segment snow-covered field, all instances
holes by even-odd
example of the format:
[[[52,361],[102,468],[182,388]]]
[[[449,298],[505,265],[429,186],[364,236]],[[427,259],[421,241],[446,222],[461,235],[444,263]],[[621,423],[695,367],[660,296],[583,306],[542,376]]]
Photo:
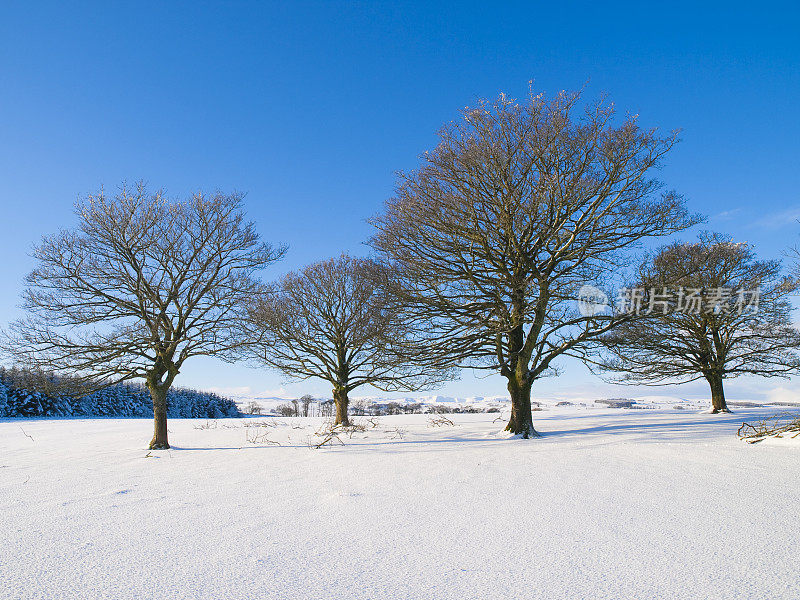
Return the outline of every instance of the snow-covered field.
[[[789,443],[748,445],[734,436],[740,422],[771,414],[769,409],[745,409],[720,417],[688,411],[557,408],[533,414],[542,440],[504,440],[496,414],[447,415],[456,425],[432,426],[427,415],[385,417],[341,445],[314,450],[307,446],[321,420],[262,418],[216,421],[171,420],[172,451],[144,451],[152,427],[148,420],[5,420],[0,423],[0,598],[273,599],[488,599],[492,598],[599,599],[800,598],[800,445]],[[275,427],[244,427],[269,422]]]

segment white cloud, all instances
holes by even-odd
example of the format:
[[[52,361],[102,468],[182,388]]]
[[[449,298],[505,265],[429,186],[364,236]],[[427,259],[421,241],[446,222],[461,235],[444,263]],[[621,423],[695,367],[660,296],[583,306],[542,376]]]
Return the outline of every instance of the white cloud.
[[[788,226],[797,226],[800,219],[800,207],[795,207],[767,214],[753,222],[754,227],[766,229],[776,229]]]
[[[252,389],[248,386],[242,386],[238,387],[211,387],[209,390],[214,393],[231,398],[241,398],[250,396],[252,393]]]
[[[740,207],[729,210],[723,211],[713,216],[713,219],[718,220],[729,220],[743,211],[744,210]]]
[[[800,402],[800,390],[794,389],[790,389],[780,386],[766,391],[765,395],[768,402]]]

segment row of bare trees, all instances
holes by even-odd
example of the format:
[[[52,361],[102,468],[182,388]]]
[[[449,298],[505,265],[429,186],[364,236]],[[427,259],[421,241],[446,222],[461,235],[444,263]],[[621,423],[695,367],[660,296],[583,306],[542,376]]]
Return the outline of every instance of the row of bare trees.
[[[461,119],[442,128],[436,148],[423,154],[418,170],[400,174],[395,195],[372,221],[374,258],[340,257],[312,264],[268,285],[257,274],[283,257],[287,248],[261,243],[252,223],[245,221],[241,195],[201,194],[177,203],[142,186],[124,187],[112,198],[101,192],[77,203],[78,228],[44,238],[33,253],[38,265],[27,278],[23,301],[29,316],[9,326],[2,347],[17,361],[43,370],[80,376],[89,388],[135,378],[143,378],[153,398],[155,429],[150,448],[167,448],[166,394],[187,359],[200,355],[251,361],[298,379],[319,378],[331,383],[338,424],[348,424],[349,393],[366,384],[385,390],[420,390],[448,381],[462,368],[493,370],[505,378],[513,409],[506,429],[523,437],[534,436],[530,393],[536,381],[556,373],[558,358],[573,355],[625,381],[659,382],[704,377],[710,382],[715,409],[725,410],[722,379],[740,374],[787,375],[798,370],[798,335],[790,323],[787,296],[798,289],[793,279],[781,277],[779,263],[757,260],[750,247],[707,234],[698,243],[669,245],[644,260],[638,254],[646,240],[676,233],[702,222],[675,192],[665,191],[653,174],[678,137],[638,126],[635,116],[619,119],[608,102],[583,103],[580,94],[563,92],[550,99],[532,93],[523,103],[502,96],[464,111]],[[586,282],[608,291],[618,285],[761,288],[761,310],[733,320],[731,311],[706,312],[690,317],[618,310],[580,311],[575,299]]]

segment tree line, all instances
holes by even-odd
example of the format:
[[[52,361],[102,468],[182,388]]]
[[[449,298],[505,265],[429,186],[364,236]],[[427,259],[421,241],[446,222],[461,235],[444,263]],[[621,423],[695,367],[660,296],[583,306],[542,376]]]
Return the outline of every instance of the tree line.
[[[373,402],[360,399],[353,402],[349,407],[349,414],[356,416],[382,416],[416,414],[495,413],[501,412],[498,407],[485,407],[435,404],[429,405],[419,402],[399,402],[395,401]],[[285,417],[333,417],[335,413],[335,400],[314,399],[311,395],[306,395],[298,399],[290,400],[275,407],[275,413]],[[263,409],[257,402],[253,401],[245,406],[243,410],[247,414],[259,415],[263,414]]]
[[[39,372],[16,368],[8,369],[0,367],[0,417],[145,417],[153,414],[152,399],[147,389],[140,383],[117,383],[89,393],[75,393],[76,388],[67,381]],[[178,418],[206,418],[210,419],[241,416],[235,401],[212,393],[183,388],[172,388],[167,395],[167,416]]]
[[[399,173],[394,194],[371,220],[370,257],[340,256],[306,266],[274,282],[264,282],[258,274],[286,256],[287,247],[262,242],[253,223],[246,220],[241,194],[201,193],[177,202],[140,184],[122,187],[111,197],[102,190],[76,203],[78,227],[45,237],[33,252],[37,265],[27,278],[22,300],[28,315],[5,329],[2,348],[18,364],[70,377],[92,390],[138,378],[151,395],[154,417],[152,448],[167,448],[167,395],[185,362],[197,355],[270,367],[293,379],[320,378],[332,386],[336,424],[348,425],[349,393],[366,384],[386,391],[427,389],[454,379],[463,368],[493,371],[505,378],[512,409],[506,430],[523,437],[535,436],[530,395],[537,380],[558,374],[559,359],[576,356],[605,377],[625,383],[660,383],[704,378],[709,382],[714,411],[725,411],[723,379],[743,374],[786,377],[800,368],[800,335],[791,325],[788,297],[797,291],[797,278],[782,274],[779,262],[758,260],[751,247],[719,234],[702,233],[698,241],[676,242],[651,251],[652,240],[677,234],[703,222],[676,191],[667,190],[654,174],[678,141],[678,134],[643,128],[634,115],[621,118],[605,98],[589,103],[577,92],[562,92],[550,98],[533,92],[521,102],[502,95],[463,110],[460,118],[441,127],[436,147],[422,155],[417,170]],[[637,289],[645,310],[624,310],[613,304],[583,311],[580,297],[587,284],[601,297],[615,297],[614,289]],[[719,296],[718,290],[760,290],[759,310],[738,311],[735,293]],[[702,300],[700,312],[681,311],[680,303],[689,288]],[[663,293],[667,288],[680,290],[675,298]]]

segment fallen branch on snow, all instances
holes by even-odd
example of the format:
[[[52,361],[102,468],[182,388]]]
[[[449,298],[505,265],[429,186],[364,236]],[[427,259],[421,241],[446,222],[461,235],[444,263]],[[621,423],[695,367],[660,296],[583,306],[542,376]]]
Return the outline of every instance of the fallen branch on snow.
[[[792,414],[781,414],[753,423],[743,423],[737,432],[738,437],[751,444],[758,443],[769,437],[773,437],[780,438],[784,437],[793,438],[800,436],[800,415]]]
[[[246,441],[251,444],[255,445],[266,444],[276,445],[280,446],[281,445],[278,441],[270,440],[267,436],[267,432],[252,431],[249,428],[246,432]]]

